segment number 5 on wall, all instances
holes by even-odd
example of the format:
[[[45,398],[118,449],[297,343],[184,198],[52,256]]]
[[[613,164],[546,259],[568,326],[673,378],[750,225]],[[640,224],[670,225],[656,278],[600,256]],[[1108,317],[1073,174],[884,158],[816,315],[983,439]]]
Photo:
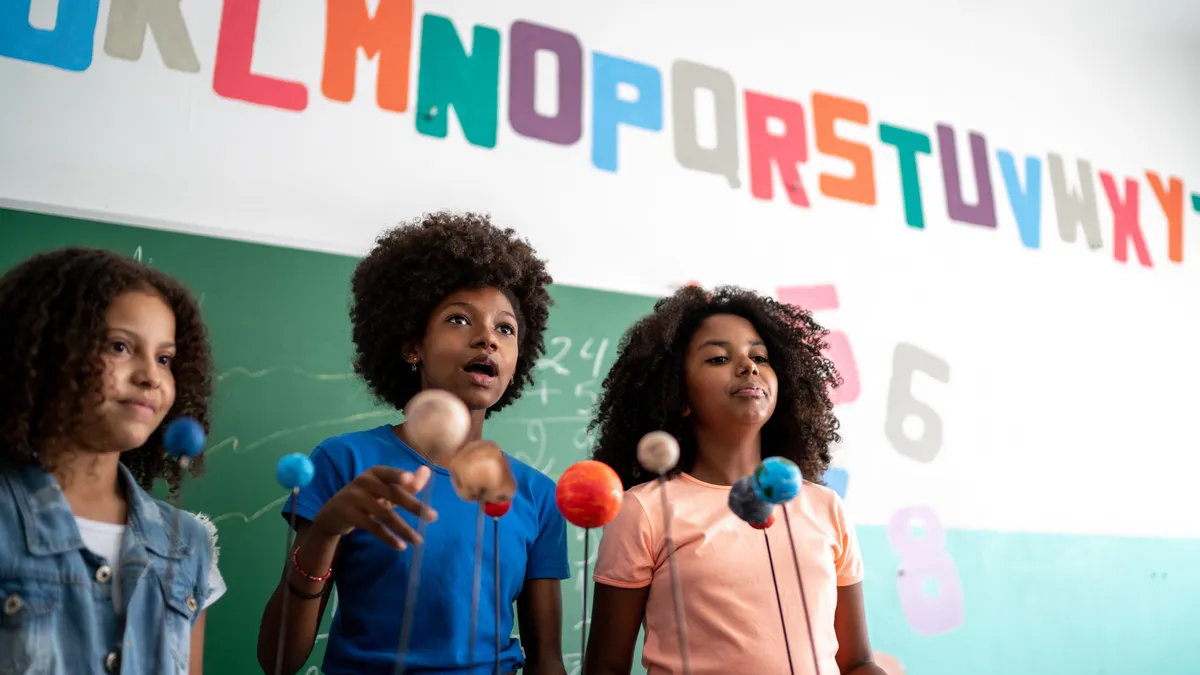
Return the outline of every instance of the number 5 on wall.
[[[826,355],[835,365],[844,382],[831,392],[831,399],[834,405],[853,402],[858,398],[860,391],[859,375],[847,335],[841,331],[831,330],[827,338],[829,345]],[[779,302],[797,306],[815,313],[822,311],[837,309],[839,304],[836,288],[832,285],[782,287],[778,289]]]

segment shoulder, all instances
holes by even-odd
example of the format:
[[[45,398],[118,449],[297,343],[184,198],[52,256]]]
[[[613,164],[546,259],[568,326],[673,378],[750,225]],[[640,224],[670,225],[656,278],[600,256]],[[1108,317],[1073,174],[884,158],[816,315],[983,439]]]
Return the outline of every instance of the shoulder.
[[[317,445],[311,454],[314,463],[324,462],[333,465],[346,474],[347,480],[358,473],[361,469],[378,464],[396,464],[401,447],[390,425],[382,425],[374,428],[345,433],[327,438]]]
[[[509,454],[505,453],[513,473],[514,478],[519,486],[525,486],[534,494],[540,496],[550,495],[552,497],[556,489],[556,484],[551,478],[537,469]]]
[[[556,498],[556,483],[550,477],[528,464],[506,453],[517,487],[518,493],[521,497],[529,500],[535,505],[541,521],[548,517],[555,521],[559,515]]]
[[[317,445],[317,451],[333,456],[358,453],[368,449],[385,446],[393,443],[386,435],[394,435],[390,425],[382,425],[373,428],[344,433],[326,438]]]
[[[826,486],[805,480],[802,489],[804,505],[820,520],[840,531],[846,530],[851,527],[843,501],[836,491]]]

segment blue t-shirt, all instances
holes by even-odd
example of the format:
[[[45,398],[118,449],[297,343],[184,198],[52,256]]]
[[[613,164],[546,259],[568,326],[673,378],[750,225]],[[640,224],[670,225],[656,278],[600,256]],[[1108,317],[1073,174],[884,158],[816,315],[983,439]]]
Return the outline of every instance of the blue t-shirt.
[[[501,673],[514,672],[525,663],[519,640],[511,637],[514,624],[513,604],[527,579],[569,579],[565,520],[556,507],[554,482],[537,470],[507,455],[518,487],[510,511],[496,522],[485,518],[480,599],[473,664],[468,664],[472,591],[479,506],[458,498],[447,470],[434,466],[397,437],[389,424],[335,437],[323,441],[310,455],[315,467],[315,478],[296,498],[296,515],[311,521],[325,502],[360,473],[378,464],[415,472],[422,464],[432,468],[432,505],[439,517],[427,527],[410,643],[405,659],[406,673],[491,673],[496,632],[493,527],[499,526],[501,605],[500,609]],[[416,547],[398,552],[367,531],[356,530],[342,539],[337,579],[338,603],[331,626],[323,668],[326,675],[392,673],[396,661],[410,567]],[[417,527],[417,517],[397,508],[410,525]],[[285,519],[290,514],[290,502],[282,509]]]

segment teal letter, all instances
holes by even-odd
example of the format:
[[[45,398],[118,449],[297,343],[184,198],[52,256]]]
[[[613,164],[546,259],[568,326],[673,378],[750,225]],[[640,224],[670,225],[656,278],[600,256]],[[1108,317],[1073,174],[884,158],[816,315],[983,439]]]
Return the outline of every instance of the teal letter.
[[[453,107],[467,141],[479,147],[494,148],[497,139],[500,34],[495,28],[478,25],[474,27],[471,55],[467,54],[452,21],[445,17],[427,14],[422,19],[422,30],[416,124],[417,131],[423,135],[444,138],[448,130],[449,108]]]
[[[880,128],[880,142],[895,146],[898,154],[906,221],[908,225],[917,228],[924,228],[924,221],[917,158],[917,153],[931,154],[931,145],[929,136],[919,132],[881,123]]]

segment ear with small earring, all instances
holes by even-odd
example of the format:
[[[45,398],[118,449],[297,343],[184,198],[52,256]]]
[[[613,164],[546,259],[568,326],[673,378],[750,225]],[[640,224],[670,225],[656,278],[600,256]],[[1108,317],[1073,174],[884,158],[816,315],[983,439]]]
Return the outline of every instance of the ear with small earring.
[[[411,369],[414,373],[418,371],[418,360],[414,359],[411,363]]]

